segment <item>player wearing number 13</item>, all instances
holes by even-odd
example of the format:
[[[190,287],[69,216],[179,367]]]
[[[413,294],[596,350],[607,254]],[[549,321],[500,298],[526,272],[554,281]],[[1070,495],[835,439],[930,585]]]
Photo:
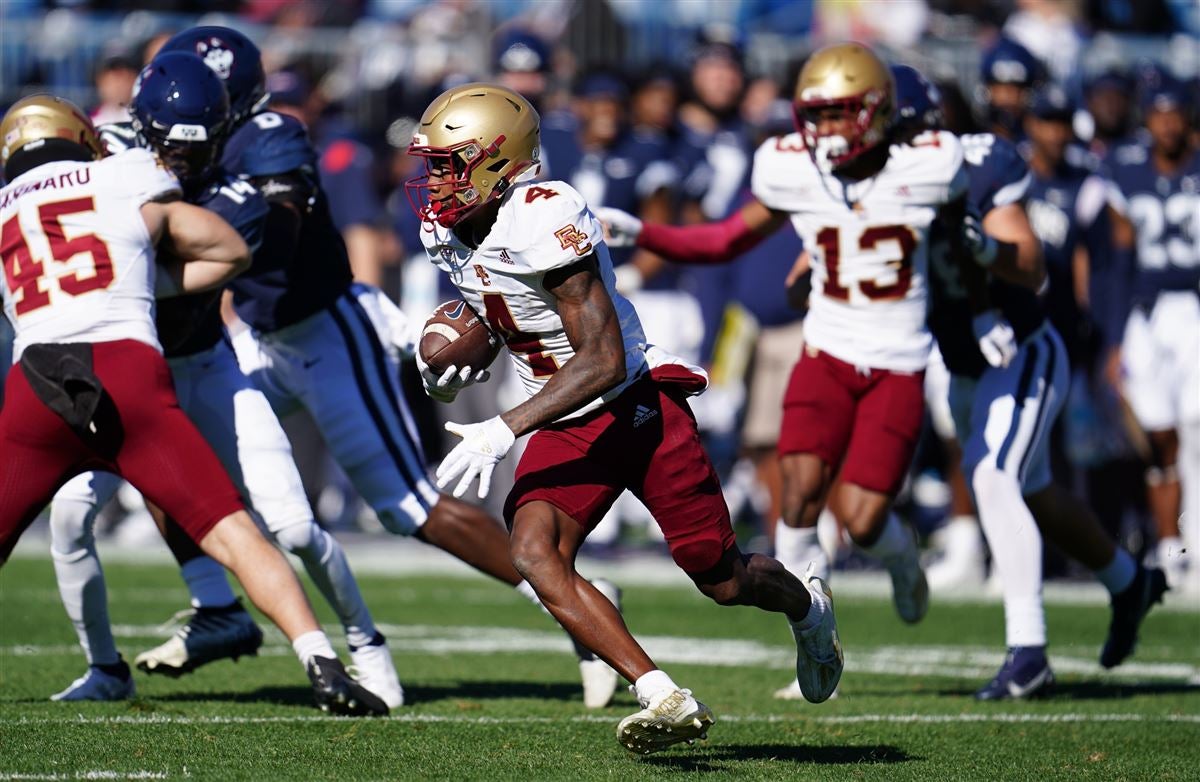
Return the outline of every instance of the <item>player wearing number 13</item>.
[[[926,323],[930,228],[942,212],[961,208],[967,184],[960,144],[951,134],[935,130],[912,139],[893,136],[894,82],[887,66],[869,49],[857,44],[837,44],[813,53],[799,76],[794,101],[797,132],[765,141],[756,154],[751,182],[755,199],[723,223],[679,228],[638,223],[600,209],[613,237],[634,236],[639,245],[675,261],[695,263],[726,262],[790,220],[812,256],[813,283],[805,325],[805,350],[792,375],[784,403],[784,419],[779,444],[784,479],[783,514],[776,531],[776,555],[794,573],[815,562],[819,573],[829,569],[816,535],[816,520],[825,503],[860,546],[883,562],[891,573],[896,609],[905,622],[918,622],[927,611],[928,591],[912,535],[889,510],[909,465],[923,418],[922,379],[932,342]],[[979,232],[962,238],[972,247],[978,243]]]

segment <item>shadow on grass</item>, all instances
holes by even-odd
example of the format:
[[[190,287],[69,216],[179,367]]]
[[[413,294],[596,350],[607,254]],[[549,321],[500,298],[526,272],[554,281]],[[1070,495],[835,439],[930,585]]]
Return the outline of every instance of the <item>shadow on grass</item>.
[[[1183,682],[1125,682],[1079,681],[1066,682],[1058,681],[1051,692],[1039,696],[1036,700],[1045,701],[1095,700],[1117,700],[1146,695],[1158,695],[1188,693],[1200,693],[1200,686]],[[973,696],[974,689],[955,689],[947,688],[936,693],[945,696]]]
[[[405,697],[408,704],[424,704],[447,700],[530,699],[568,701],[581,700],[580,685],[565,683],[543,683],[519,681],[469,681],[443,685],[405,685]],[[301,686],[265,686],[250,690],[235,692],[179,692],[150,695],[150,701],[177,702],[219,701],[236,702],[270,702],[285,705],[313,705],[312,690]]]
[[[715,746],[702,751],[702,754],[673,756],[665,755],[646,757],[642,761],[652,765],[692,772],[728,772],[728,768],[718,764],[727,761],[740,761],[757,760],[825,765],[874,764],[891,764],[922,760],[899,748],[887,745],[873,745],[855,746],[845,745],[811,746],[775,744],[747,745],[732,744]]]

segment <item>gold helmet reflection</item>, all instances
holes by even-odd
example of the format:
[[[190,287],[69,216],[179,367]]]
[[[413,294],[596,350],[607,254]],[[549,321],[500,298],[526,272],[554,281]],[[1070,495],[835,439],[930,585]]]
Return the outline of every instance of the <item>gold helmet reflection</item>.
[[[856,43],[841,43],[823,47],[810,56],[799,75],[794,96],[794,107],[797,127],[809,149],[826,157],[827,162],[835,168],[844,165],[885,140],[893,118],[895,87],[890,69],[869,47]],[[853,122],[853,130],[849,135],[819,136],[817,119],[821,112],[830,109],[842,109]]]
[[[472,83],[450,89],[435,99],[421,117],[408,153],[426,159],[426,174],[407,181],[406,186],[413,206],[423,218],[436,220],[444,226],[452,226],[476,208],[500,196],[525,172],[538,163],[540,140],[540,117],[528,100],[512,90],[494,84]],[[434,170],[453,174],[453,181],[443,180],[439,186],[450,188],[451,196],[428,202],[428,173]]]

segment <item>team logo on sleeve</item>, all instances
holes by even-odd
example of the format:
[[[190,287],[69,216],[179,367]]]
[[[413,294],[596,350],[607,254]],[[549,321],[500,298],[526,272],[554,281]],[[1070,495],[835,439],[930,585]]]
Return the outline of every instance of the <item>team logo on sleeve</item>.
[[[583,256],[592,250],[592,245],[587,236],[587,235],[578,230],[574,225],[568,225],[561,228],[554,233],[555,237],[559,239],[562,249],[572,248],[578,256]]]

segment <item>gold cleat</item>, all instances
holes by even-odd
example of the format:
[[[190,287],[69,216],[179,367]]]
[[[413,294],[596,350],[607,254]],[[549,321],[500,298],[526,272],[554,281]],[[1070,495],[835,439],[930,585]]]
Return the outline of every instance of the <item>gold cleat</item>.
[[[709,728],[715,723],[715,716],[709,708],[693,698],[689,690],[673,690],[662,699],[623,719],[616,728],[617,741],[629,751],[641,755],[648,755],[679,743],[693,744],[696,739],[706,739]]]

